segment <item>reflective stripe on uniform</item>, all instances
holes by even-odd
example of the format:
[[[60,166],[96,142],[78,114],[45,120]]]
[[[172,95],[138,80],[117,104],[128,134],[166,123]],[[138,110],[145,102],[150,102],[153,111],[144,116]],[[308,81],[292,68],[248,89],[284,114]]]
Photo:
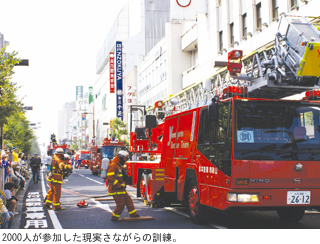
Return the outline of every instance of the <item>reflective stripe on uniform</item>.
[[[116,185],[118,182],[118,180],[115,180],[113,184],[114,185]]]
[[[118,217],[120,217],[120,215],[117,215],[113,213],[113,216]]]
[[[113,196],[113,195],[117,195],[126,194],[126,192],[116,192],[112,193],[108,193],[108,195]]]
[[[54,206],[60,205],[60,203],[53,203]]]
[[[46,200],[46,204],[48,201],[48,203],[52,203],[52,201],[48,200]]]
[[[118,177],[122,177],[124,175],[120,174],[119,173]]]
[[[136,212],[135,208],[133,211],[127,213],[131,214]]]
[[[107,176],[110,176],[116,174],[113,172],[109,172],[111,173],[107,173]]]

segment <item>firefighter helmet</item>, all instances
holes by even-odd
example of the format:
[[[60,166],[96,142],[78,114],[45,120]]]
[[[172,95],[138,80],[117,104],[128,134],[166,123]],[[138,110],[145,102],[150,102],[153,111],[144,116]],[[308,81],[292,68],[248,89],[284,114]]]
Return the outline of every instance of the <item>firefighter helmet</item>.
[[[83,208],[88,206],[88,204],[84,201],[86,200],[82,200],[78,202],[77,205],[78,207]]]
[[[55,154],[64,154],[64,152],[62,148],[58,148],[57,150],[56,148]]]
[[[129,153],[126,151],[122,150],[118,152],[118,156],[119,155],[126,158],[127,161],[129,158]]]

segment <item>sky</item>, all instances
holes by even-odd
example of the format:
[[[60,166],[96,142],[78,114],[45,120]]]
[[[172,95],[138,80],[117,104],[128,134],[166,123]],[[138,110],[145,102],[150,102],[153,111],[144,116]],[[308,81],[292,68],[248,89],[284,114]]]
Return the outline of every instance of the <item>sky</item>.
[[[12,81],[17,82],[21,87],[18,92],[19,97],[23,99],[25,106],[32,106],[34,110],[25,112],[30,123],[37,123],[39,128],[34,130],[40,144],[44,143],[48,144],[50,139],[50,133],[54,133],[57,129],[57,120],[58,112],[65,102],[75,101],[76,87],[80,85],[84,86],[84,91],[94,84],[96,77],[96,56],[119,12],[127,0],[45,0],[0,0],[0,33],[4,34],[4,39],[10,43],[6,52],[18,51],[18,58],[29,59],[29,66],[17,66]]]

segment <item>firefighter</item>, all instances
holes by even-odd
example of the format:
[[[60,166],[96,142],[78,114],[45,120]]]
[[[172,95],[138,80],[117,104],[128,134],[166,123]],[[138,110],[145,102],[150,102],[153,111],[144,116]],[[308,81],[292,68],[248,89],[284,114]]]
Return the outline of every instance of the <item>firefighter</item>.
[[[57,211],[59,210],[63,210],[66,209],[61,207],[60,199],[61,195],[61,186],[63,182],[63,176],[65,171],[69,171],[70,172],[72,168],[70,165],[65,165],[64,162],[64,152],[62,148],[58,148],[52,158],[52,162],[51,171],[47,179],[50,187],[49,191],[47,192],[46,201],[44,207],[47,209],[52,209],[50,205],[53,205],[53,209]]]
[[[110,163],[108,170],[106,183],[108,188],[108,195],[113,196],[116,203],[116,206],[112,214],[111,221],[117,221],[121,220],[120,216],[125,206],[126,206],[130,217],[141,217],[137,213],[132,200],[126,190],[126,184],[124,178],[123,170],[126,162],[128,160],[129,154],[128,152],[121,150],[123,151],[119,151],[117,156],[113,158],[113,159]]]

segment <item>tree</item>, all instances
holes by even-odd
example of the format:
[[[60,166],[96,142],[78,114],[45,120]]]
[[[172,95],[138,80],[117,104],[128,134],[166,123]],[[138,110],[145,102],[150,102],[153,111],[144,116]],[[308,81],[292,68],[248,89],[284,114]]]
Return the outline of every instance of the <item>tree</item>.
[[[75,138],[70,147],[70,151],[71,150],[77,151],[79,149],[78,142],[77,138]]]
[[[128,131],[127,128],[127,124],[117,118],[113,119],[110,125],[112,129],[110,134],[112,138],[116,138],[118,141],[124,141],[126,145],[130,145],[129,144],[126,139],[122,140],[121,139],[121,137],[125,135],[127,135]]]
[[[18,99],[16,93],[19,88],[16,83],[10,81],[14,73],[13,69],[15,65],[21,61],[21,59],[17,58],[17,52],[5,53],[7,45],[0,50],[0,86],[1,90],[0,101],[0,146],[2,149],[2,130],[3,126],[7,123],[9,118],[14,114],[18,112],[23,112],[23,105],[22,101]]]
[[[7,124],[5,124],[3,128],[3,133],[4,143],[12,148],[13,146],[17,147],[19,151],[21,151],[25,153],[29,153],[33,145],[32,139],[34,138],[33,130],[31,128],[29,124],[30,124],[23,112],[16,112],[16,113],[10,116]]]

